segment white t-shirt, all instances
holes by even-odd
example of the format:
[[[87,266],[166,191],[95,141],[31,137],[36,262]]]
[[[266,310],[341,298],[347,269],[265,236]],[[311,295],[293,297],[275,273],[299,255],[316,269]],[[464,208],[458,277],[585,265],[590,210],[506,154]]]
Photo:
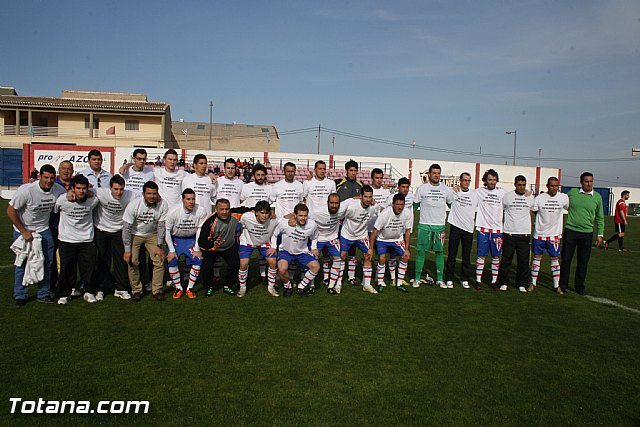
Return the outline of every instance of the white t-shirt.
[[[328,210],[328,206],[326,206],[322,209],[317,210],[314,214],[314,218],[313,219],[318,229],[318,242],[329,242],[338,238],[339,236],[339,229],[341,220],[344,216],[347,207],[351,202],[346,201],[341,203],[339,211],[334,214],[330,214]]]
[[[526,235],[531,234],[531,215],[530,213],[534,204],[534,198],[532,195],[526,196],[524,194],[520,195],[514,191],[510,191],[504,195],[503,199],[504,215],[504,222],[503,233],[511,234]]]
[[[536,197],[534,202],[533,211],[537,212],[535,222],[534,238],[539,238],[556,237],[561,238],[563,226],[563,210],[569,209],[569,198],[567,194],[559,192],[554,196],[550,196],[548,193],[541,193]]]
[[[318,233],[316,223],[312,220],[308,220],[304,226],[296,225],[292,227],[288,223],[289,220],[285,218],[279,221],[271,240],[272,247],[277,247],[277,236],[282,234],[280,249],[285,251],[293,255],[297,255],[309,252],[309,242],[312,250],[317,248]]]
[[[477,196],[476,191],[472,189],[468,189],[468,191],[462,191],[456,192],[451,206],[448,218],[449,223],[469,233],[473,233],[474,229],[474,222],[477,204]]]
[[[373,188],[373,200],[376,202],[374,208],[372,216],[369,222],[368,228],[369,234],[373,231],[375,223],[379,214],[387,207],[387,201],[390,195],[390,191],[382,187],[378,188]]]
[[[310,180],[303,181],[303,197],[307,199],[305,202],[309,209],[309,216],[312,217],[316,211],[327,205],[327,201],[328,195],[336,191],[335,181],[327,178],[320,180],[314,177]]]
[[[165,217],[167,210],[167,203],[163,200],[153,205],[147,205],[143,197],[138,197],[131,201],[125,210],[123,217],[123,221],[132,225],[131,235],[148,236],[157,233],[158,226],[158,222]]]
[[[182,182],[185,176],[185,171],[176,169],[175,172],[168,172],[165,167],[159,167],[154,169],[154,173],[155,181],[159,188],[159,193],[162,199],[166,201],[169,206],[174,206],[177,204],[182,204],[182,199],[181,195],[182,189]]]
[[[242,180],[236,177],[236,178],[230,180],[225,176],[221,176],[223,177],[218,177],[216,182],[217,198],[220,199],[224,198],[229,200],[231,208],[239,207],[241,203],[240,199],[244,184]]]
[[[278,219],[282,218],[286,215],[293,213],[296,205],[302,202],[303,198],[303,184],[300,182],[295,180],[289,184],[284,178],[273,185],[270,201],[276,203],[275,212]]]
[[[502,200],[506,192],[503,188],[494,188],[493,190],[489,190],[485,187],[483,187],[476,189],[477,202],[476,217],[476,229],[482,230],[483,229],[490,230],[494,233],[498,233],[501,232],[503,225],[503,207]]]
[[[172,237],[195,237],[197,233],[208,216],[204,209],[196,204],[193,210],[187,212],[182,203],[169,208],[165,217],[165,239],[169,252],[175,252]],[[194,251],[200,251],[196,240]]]
[[[255,247],[259,247],[269,242],[270,243],[274,231],[278,223],[276,220],[268,219],[263,223],[261,223],[257,220],[254,212],[246,212],[240,219],[240,223],[242,227],[242,231],[240,237],[240,245]]]
[[[94,224],[99,230],[112,233],[122,231],[123,225],[123,215],[127,206],[134,197],[132,192],[125,189],[120,200],[115,199],[111,193],[110,188],[98,188],[96,194],[99,204],[94,211]]]
[[[412,223],[410,214],[405,209],[397,216],[393,211],[392,206],[389,206],[380,213],[375,223],[375,229],[379,231],[377,239],[384,242],[390,242],[403,241],[406,229],[411,229]]]
[[[211,206],[216,200],[216,186],[211,182],[211,178],[207,175],[199,176],[195,174],[186,174],[182,183],[182,189],[191,188],[196,193],[196,204],[203,208],[207,214],[211,213]]]
[[[272,186],[270,184],[258,185],[254,182],[249,183],[244,185],[242,191],[240,198],[244,206],[249,207],[254,207],[257,202],[265,200],[269,202],[272,190]]]
[[[48,229],[51,213],[55,207],[57,198],[65,192],[64,188],[58,184],[54,184],[51,190],[47,191],[42,190],[38,181],[32,183],[21,185],[16,192],[9,203],[17,212],[19,218],[26,229],[33,232],[41,232]],[[15,225],[14,230],[18,231]]]
[[[149,166],[145,166],[141,171],[136,171],[133,167],[129,167],[127,171],[122,175],[125,180],[127,189],[133,192],[136,197],[140,197],[142,194],[143,187],[146,182],[155,180],[154,172],[154,168]]]
[[[413,203],[415,196],[413,192],[408,192],[405,196],[405,210],[409,212],[411,217],[411,223],[412,225],[410,229],[411,231],[413,226],[414,220],[414,212]],[[387,197],[386,206],[391,206],[393,203],[393,198],[398,192],[391,194]]]
[[[433,185],[428,182],[419,186],[415,194],[414,203],[420,203],[420,214],[419,223],[422,224],[440,226],[445,225],[446,219],[447,205],[452,203],[455,197],[453,190],[443,183],[437,185]]]
[[[97,197],[86,198],[83,202],[76,201],[72,202],[68,201],[66,194],[61,194],[56,202],[56,207],[60,214],[58,233],[58,237],[60,241],[70,243],[83,243],[92,242],[94,238],[93,215],[93,210],[99,203]]]
[[[343,223],[341,231],[341,236],[349,240],[358,240],[368,238],[368,225],[375,207],[371,206],[363,208],[360,200],[354,200],[353,202],[349,203],[345,210]]]

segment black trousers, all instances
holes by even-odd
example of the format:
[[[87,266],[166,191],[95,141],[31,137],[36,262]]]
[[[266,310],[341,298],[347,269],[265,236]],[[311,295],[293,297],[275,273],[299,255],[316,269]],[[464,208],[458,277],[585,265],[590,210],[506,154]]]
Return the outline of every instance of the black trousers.
[[[459,246],[461,242],[462,244],[461,281],[469,281],[471,270],[470,259],[473,242],[473,232],[468,232],[450,224],[449,239],[448,254],[444,277],[445,277],[445,281],[453,281],[455,266]]]
[[[502,235],[503,240],[502,245],[502,256],[498,278],[499,285],[509,285],[509,271],[515,254],[517,257],[516,280],[516,287],[527,287],[529,282],[530,270],[530,235],[516,235],[504,233]]]
[[[61,297],[69,297],[71,289],[76,287],[76,277],[79,268],[81,278],[85,284],[85,291],[92,293],[96,292],[92,285],[92,278],[97,258],[97,249],[93,242],[83,243],[71,243],[60,241],[59,245],[60,265],[60,275],[58,283],[58,295]]]
[[[224,285],[232,288],[238,279],[239,263],[239,247],[236,245],[229,249],[222,251],[217,250],[213,251],[202,251],[203,256],[203,260],[201,268],[201,272],[202,282],[205,289],[211,287],[213,283],[214,271],[214,266],[217,259],[222,258],[227,265],[227,269],[225,278]]]
[[[57,227],[50,227],[51,232],[53,237],[54,245],[54,255],[52,259],[51,266],[50,287],[49,291],[54,294],[56,293],[57,289],[57,284],[59,277],[57,257],[56,253],[57,253],[59,247],[58,232]]]
[[[112,286],[118,291],[126,291],[130,290],[128,275],[127,266],[123,259],[124,249],[122,238],[122,232],[106,232],[95,228],[95,237],[94,241],[98,251],[98,259],[93,280],[94,282],[93,288],[97,291],[101,291],[106,292],[111,290]],[[113,276],[110,272],[113,265]]]
[[[582,233],[565,228],[563,235],[561,253],[561,272],[559,286],[564,291],[568,291],[571,263],[577,248],[577,264],[575,272],[574,284],[574,288],[577,293],[584,293],[587,268],[591,253],[591,247],[593,239],[593,232],[587,233]]]

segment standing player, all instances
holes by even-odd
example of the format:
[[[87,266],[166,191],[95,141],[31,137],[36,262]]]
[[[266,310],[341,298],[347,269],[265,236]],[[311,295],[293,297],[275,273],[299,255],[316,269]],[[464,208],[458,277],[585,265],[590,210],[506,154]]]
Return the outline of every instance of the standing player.
[[[60,213],[58,235],[60,243],[59,247],[60,261],[60,274],[58,290],[59,295],[58,304],[67,304],[72,288],[75,288],[76,278],[79,269],[81,277],[87,288],[83,298],[87,302],[92,303],[97,301],[92,277],[97,258],[97,250],[94,242],[93,210],[99,202],[96,197],[87,198],[89,182],[85,175],[76,175],[72,180],[72,190],[70,195],[64,194],[57,199],[56,206]]]
[[[301,203],[295,206],[292,217],[280,220],[273,234],[271,244],[274,248],[277,244],[277,239],[280,234],[282,241],[278,255],[278,273],[284,285],[284,297],[290,297],[293,292],[291,280],[289,273],[289,264],[295,261],[308,268],[297,287],[297,294],[303,297],[307,296],[306,288],[312,285],[320,269],[320,265],[317,260],[318,256],[317,242],[318,234],[317,226],[313,220],[308,220],[308,207]]]
[[[236,163],[232,158],[227,158],[224,163],[224,176],[217,178],[216,185],[217,193],[217,197],[229,200],[232,209],[239,207],[241,203],[241,196],[244,184],[242,180],[236,176],[236,172],[237,168]]]
[[[240,237],[239,255],[240,261],[238,276],[240,286],[238,295],[241,299],[246,294],[246,285],[248,277],[248,270],[252,253],[257,250],[266,261],[269,267],[268,274],[268,292],[273,296],[279,296],[275,289],[275,283],[277,272],[276,258],[277,254],[276,247],[271,245],[271,239],[278,222],[274,220],[270,219],[271,213],[271,208],[267,200],[262,200],[255,204],[254,211],[245,212],[240,219],[242,230]]]
[[[568,210],[569,206],[569,199],[566,194],[559,192],[559,180],[555,177],[551,177],[546,181],[547,192],[539,194],[535,199],[533,210],[536,215],[532,248],[533,256],[531,271],[532,285],[527,289],[530,293],[536,288],[542,256],[545,252],[549,255],[554,288],[557,293],[564,294],[559,286],[560,272],[560,262],[559,260],[563,225],[563,210]]]
[[[96,149],[91,149],[88,154],[88,159],[89,167],[83,170],[78,172],[78,174],[86,176],[89,180],[90,188],[96,189],[99,188],[109,188],[109,185],[112,174],[102,169],[103,157],[101,152]]]
[[[526,189],[526,178],[522,175],[517,175],[514,180],[515,190],[505,194],[503,198],[504,215],[503,238],[503,251],[502,260],[499,270],[498,282],[502,291],[508,290],[509,272],[514,255],[514,253],[517,257],[516,284],[520,292],[526,292],[528,283],[531,228],[531,213],[534,203],[534,197]]]
[[[373,232],[371,236],[370,252],[372,252],[374,245],[379,258],[377,274],[378,278],[378,291],[382,292],[385,286],[384,278],[387,253],[391,258],[395,255],[400,256],[397,281],[395,276],[391,276],[391,282],[399,291],[407,292],[404,279],[408,266],[410,255],[409,249],[410,245],[410,229],[412,224],[409,213],[404,209],[405,205],[404,196],[400,194],[393,195],[393,204],[385,209],[378,217],[375,223]]]
[[[326,177],[326,163],[320,159],[314,166],[314,175],[310,180],[306,180],[303,184],[303,191],[304,203],[309,207],[309,218],[313,218],[316,211],[326,208],[327,198],[331,193],[336,193],[336,185],[334,181]]]
[[[340,198],[338,194],[334,192],[329,195],[324,209],[318,209],[314,214],[314,220],[318,229],[318,252],[323,255],[324,259],[323,265],[324,277],[324,282],[328,287],[328,293],[333,294],[340,294],[341,289],[342,267],[343,267],[340,255],[340,250],[339,229],[341,216],[344,214],[344,207],[350,202],[348,201],[341,206]]]
[[[336,184],[336,192],[340,195],[341,202],[345,202],[346,200],[358,197],[362,194],[363,183],[357,179],[358,169],[359,171],[358,163],[351,159],[345,165],[346,176],[335,180]],[[348,281],[350,285],[357,285],[355,277],[356,267],[355,247],[348,254],[347,263]]]
[[[615,230],[615,234],[604,243],[605,250],[609,248],[609,244],[616,240],[618,241],[619,251],[622,252],[627,252],[627,250],[624,246],[624,237],[627,223],[627,206],[626,202],[629,198],[630,192],[626,190],[621,193],[621,199],[618,200],[615,207],[614,222]]]
[[[177,299],[181,298],[184,292],[179,269],[179,258],[184,254],[186,267],[190,267],[186,294],[189,299],[197,298],[193,288],[199,276],[202,260],[202,254],[195,237],[208,215],[203,208],[197,205],[195,191],[187,187],[181,194],[182,203],[171,207],[167,212],[165,219],[167,253],[168,271],[176,289],[172,298]]]
[[[474,222],[477,203],[477,196],[475,190],[470,189],[471,177],[469,173],[464,172],[460,176],[460,188],[455,193],[448,218],[450,226],[450,231],[447,262],[445,270],[445,279],[448,288],[452,288],[454,275],[455,266],[458,250],[458,248],[462,243],[461,284],[465,289],[469,288],[469,281],[471,274],[470,256],[473,242]]]
[[[127,300],[131,298],[129,291],[129,282],[126,264],[123,259],[124,253],[124,247],[122,238],[123,220],[124,211],[134,196],[131,192],[125,189],[125,181],[121,176],[117,175],[110,179],[109,188],[97,188],[96,196],[100,203],[95,210],[94,222],[95,228],[95,243],[98,250],[98,260],[94,277],[95,286],[97,290],[96,299],[101,300],[104,296],[106,289],[110,287],[108,283],[111,275],[110,271],[113,266],[114,296]]]
[[[140,278],[140,246],[145,246],[153,263],[152,286],[153,297],[158,301],[164,301],[162,289],[164,251],[163,246],[165,230],[165,217],[167,210],[166,202],[159,198],[157,183],[148,180],[143,186],[143,195],[131,201],[125,210],[123,217],[123,241],[125,249],[123,259],[128,265],[128,274],[133,294],[132,301],[137,303],[141,299],[142,289]]]
[[[444,255],[443,250],[445,238],[446,207],[454,201],[454,192],[446,185],[440,182],[441,168],[439,164],[432,164],[428,171],[428,181],[420,186],[415,193],[414,207],[420,207],[419,229],[416,247],[417,251],[413,287],[419,287],[421,283],[427,283],[420,278],[427,252],[433,249],[435,254],[436,274],[437,284],[442,288],[448,287],[444,280]]]
[[[502,200],[506,192],[502,189],[496,187],[499,179],[496,170],[490,169],[483,174],[482,180],[485,186],[476,190],[478,204],[476,218],[477,242],[476,281],[475,290],[481,290],[482,275],[485,263],[485,258],[488,254],[492,256],[491,270],[492,272],[492,279],[491,284],[495,285],[497,282],[500,264],[500,257],[502,253],[502,242],[503,208]]]
[[[243,185],[241,196],[241,200],[244,206],[251,208],[255,206],[258,202],[263,200],[269,202],[272,190],[272,186],[267,183],[267,169],[261,164],[256,164],[253,169],[254,180],[251,182]]]
[[[154,168],[154,172],[155,182],[158,184],[160,197],[167,202],[167,205],[171,207],[182,204],[182,183],[185,176],[185,171],[177,168],[178,160],[178,153],[173,149],[168,149],[164,155],[164,163],[163,167]]]
[[[364,254],[363,269],[363,290],[374,294],[378,293],[371,284],[372,272],[372,251],[370,251],[368,231],[368,225],[374,209],[372,205],[373,197],[373,189],[368,185],[364,185],[362,189],[362,200],[350,202],[345,211],[343,224],[340,233],[341,259],[343,263],[347,260],[347,256],[352,247],[359,249]]]
[[[186,174],[182,183],[182,189],[191,188],[196,193],[196,204],[204,209],[207,214],[211,214],[211,207],[216,199],[216,188],[211,179],[207,173],[208,165],[207,157],[203,154],[198,154],[194,156],[193,162],[194,174]]]
[[[410,191],[410,182],[408,178],[403,177],[398,180],[397,189],[397,193],[388,195],[385,206],[391,206],[393,203],[393,198],[395,194],[401,194],[405,196],[405,210],[409,213],[411,220],[411,226],[410,231],[412,232],[414,221],[414,210],[413,205],[414,197],[414,193]],[[391,258],[388,260],[390,273],[390,277],[396,277],[396,258]],[[433,284],[433,280],[427,275],[426,280],[428,284]]]
[[[145,149],[140,148],[133,150],[133,163],[127,163],[121,166],[119,172],[124,177],[126,184],[126,188],[134,193],[138,197],[142,196],[144,184],[149,181],[154,181],[154,168],[151,166],[146,166],[147,157],[147,153]]]
[[[284,178],[273,185],[270,200],[271,203],[276,202],[275,212],[276,216],[279,220],[285,218],[289,218],[293,216],[295,206],[303,201],[303,184],[295,179],[296,167],[294,163],[288,162],[284,164]]]
[[[55,167],[47,164],[41,167],[38,181],[20,186],[7,207],[7,215],[14,227],[13,236],[14,240],[21,236],[25,242],[33,242],[35,232],[41,237],[41,246],[44,259],[44,274],[42,280],[38,283],[37,302],[51,303],[55,301],[49,296],[51,267],[54,254],[54,243],[52,233],[49,227],[50,218],[57,199],[64,191],[62,187],[53,185],[56,175]],[[28,296],[28,287],[23,284],[25,266],[15,266],[14,291],[15,305],[24,306]]]

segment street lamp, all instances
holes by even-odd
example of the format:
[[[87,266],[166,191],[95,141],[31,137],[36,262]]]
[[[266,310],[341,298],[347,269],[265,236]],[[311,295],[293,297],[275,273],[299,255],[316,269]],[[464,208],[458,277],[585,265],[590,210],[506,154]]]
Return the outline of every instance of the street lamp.
[[[513,158],[513,164],[515,167],[516,155],[516,143],[517,143],[516,139],[517,135],[517,131],[515,130],[511,131],[506,131],[505,133],[509,135],[513,134],[514,139]]]

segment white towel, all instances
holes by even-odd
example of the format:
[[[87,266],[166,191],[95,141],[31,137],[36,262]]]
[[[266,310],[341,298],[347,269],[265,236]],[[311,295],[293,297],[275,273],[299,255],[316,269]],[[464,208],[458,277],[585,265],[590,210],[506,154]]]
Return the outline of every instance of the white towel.
[[[14,265],[19,266],[24,266],[24,275],[22,283],[23,286],[28,286],[31,284],[36,284],[43,280],[44,276],[44,255],[42,249],[42,236],[38,233],[32,233],[34,239],[30,242],[25,241],[21,235],[15,240],[11,246],[11,250],[16,254]]]

